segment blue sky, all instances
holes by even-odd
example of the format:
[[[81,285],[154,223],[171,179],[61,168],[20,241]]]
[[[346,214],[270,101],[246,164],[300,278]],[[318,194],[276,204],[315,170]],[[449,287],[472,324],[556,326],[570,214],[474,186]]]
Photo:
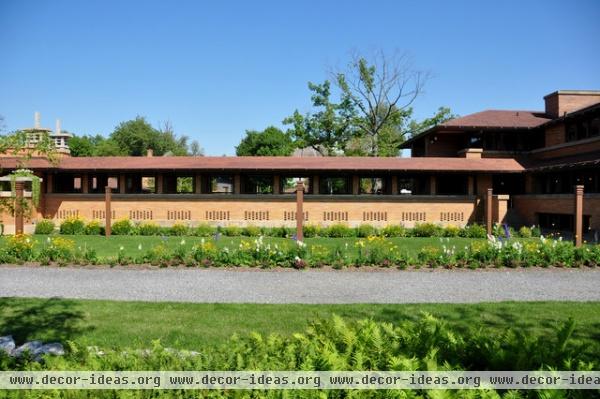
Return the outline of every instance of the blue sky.
[[[33,111],[41,111],[44,126],[53,127],[55,118],[62,118],[63,128],[78,134],[109,134],[119,122],[143,115],[153,124],[169,120],[177,132],[198,140],[208,155],[232,154],[246,129],[261,129],[272,124],[277,126],[296,109],[309,111],[310,102],[307,81],[320,82],[327,78],[327,69],[347,62],[350,51],[408,51],[416,67],[432,72],[424,93],[415,104],[415,115],[420,118],[430,115],[442,104],[463,115],[485,109],[543,109],[543,96],[557,89],[600,89],[600,1],[296,1],[228,1],[212,2],[190,1],[53,1],[1,0],[0,5],[0,113],[5,119],[5,132],[33,124]]]

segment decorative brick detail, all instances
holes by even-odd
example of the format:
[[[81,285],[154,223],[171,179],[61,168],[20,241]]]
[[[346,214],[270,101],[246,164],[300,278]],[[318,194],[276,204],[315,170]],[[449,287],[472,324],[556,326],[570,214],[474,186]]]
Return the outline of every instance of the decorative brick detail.
[[[426,220],[426,212],[402,212],[401,215],[401,221],[404,222],[425,222]]]
[[[130,210],[129,213],[129,219],[134,220],[153,220],[153,211],[151,210]]]
[[[63,209],[59,210],[57,215],[58,219],[65,219],[71,217],[78,217],[79,215],[79,210],[73,209]]]
[[[387,221],[388,219],[388,213],[385,211],[364,211],[363,214],[363,221]]]
[[[167,213],[167,220],[191,220],[191,211],[187,210],[168,210]]]
[[[284,221],[295,221],[296,219],[297,212],[295,211],[284,211],[283,214],[284,215],[283,218]],[[304,213],[303,211],[304,216],[303,220],[306,221],[310,220],[309,219],[309,214],[306,210]]]
[[[464,220],[464,213],[462,212],[441,212],[440,215],[440,221],[443,222],[463,222]]]
[[[269,211],[244,211],[244,220],[249,220],[266,221],[270,220],[269,217]]]
[[[346,211],[327,211],[323,212],[323,221],[348,221],[348,212]]]
[[[205,219],[208,220],[213,221],[217,221],[230,220],[230,211],[214,210],[212,211],[206,211],[205,214]]]
[[[92,219],[105,219],[106,213],[106,211],[104,210],[92,210]],[[116,218],[116,213],[113,209],[111,212],[112,216],[110,217],[114,219]]]

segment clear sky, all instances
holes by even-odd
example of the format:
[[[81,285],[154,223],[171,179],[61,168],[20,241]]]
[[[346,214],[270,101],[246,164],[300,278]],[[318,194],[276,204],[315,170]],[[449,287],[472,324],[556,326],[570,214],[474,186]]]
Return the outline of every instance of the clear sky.
[[[307,81],[322,82],[332,66],[346,64],[350,50],[369,51],[375,49],[409,51],[417,68],[430,71],[433,76],[415,105],[416,117],[426,117],[443,105],[462,115],[485,109],[543,109],[543,96],[557,89],[600,89],[600,1],[279,1],[76,1],[0,0],[0,115],[4,116],[5,132],[32,125],[34,110],[42,113],[42,125],[53,128],[56,117],[62,119],[63,128],[78,134],[109,134],[119,122],[143,115],[153,124],[170,120],[176,132],[198,140],[209,155],[231,154],[246,129],[261,129],[272,124],[277,125],[297,108],[307,112],[310,102]]]

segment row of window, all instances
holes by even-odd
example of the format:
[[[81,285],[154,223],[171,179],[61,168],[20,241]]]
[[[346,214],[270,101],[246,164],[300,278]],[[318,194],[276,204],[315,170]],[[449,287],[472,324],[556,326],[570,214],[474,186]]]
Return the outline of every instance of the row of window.
[[[573,141],[596,137],[600,137],[600,111],[598,111],[594,114],[588,115],[571,120],[566,123],[566,141]]]
[[[546,173],[536,175],[535,180],[535,185],[534,189],[536,193],[543,194],[556,194],[573,193],[575,185],[583,185],[585,193],[600,193],[600,172],[596,169]]]
[[[362,195],[382,195],[387,194],[426,195],[431,193],[430,176],[424,175],[402,175],[397,177],[397,192],[392,193],[391,177],[362,176],[358,180],[358,193]],[[201,193],[206,194],[229,194],[235,192],[234,175],[203,175],[200,181],[202,186],[197,191],[195,176],[189,176],[164,174],[163,179],[163,186],[162,193],[171,194]],[[241,175],[240,186],[240,194],[274,194],[275,180],[273,175]],[[319,182],[318,193],[328,195],[345,195],[353,193],[353,183],[351,175],[341,176],[319,176]],[[468,179],[466,175],[460,174],[448,174],[436,180],[436,193],[442,195],[466,195],[468,191]],[[124,178],[124,192],[133,194],[154,193],[158,192],[156,177],[152,175],[127,174]],[[53,177],[53,192],[60,193],[83,193],[83,180],[81,175],[60,174]],[[114,192],[120,192],[120,176],[108,174],[89,174],[87,193],[103,193],[106,186],[111,187]],[[311,177],[302,177],[280,176],[278,193],[295,193],[298,180],[303,181],[306,194],[317,193]]]

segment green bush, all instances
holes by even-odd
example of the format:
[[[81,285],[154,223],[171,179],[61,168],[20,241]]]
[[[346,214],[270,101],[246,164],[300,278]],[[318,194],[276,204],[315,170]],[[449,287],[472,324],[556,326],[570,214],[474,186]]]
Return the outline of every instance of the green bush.
[[[402,225],[388,225],[383,228],[381,233],[385,237],[406,237],[407,235],[407,229]]]
[[[133,224],[129,219],[125,218],[119,220],[112,224],[112,233],[115,235],[127,235],[131,234],[134,229],[134,225]]]
[[[174,223],[169,229],[169,235],[176,236],[183,236],[188,235],[190,230],[189,229],[186,225],[179,223]]]
[[[99,220],[93,220],[86,224],[85,230],[85,234],[88,235],[99,235],[104,233],[104,228],[101,224]]]
[[[532,230],[532,237],[540,237],[541,235],[541,230],[539,226],[533,226],[531,230]]]
[[[313,225],[310,224],[303,226],[303,233],[305,238],[312,238],[317,237],[321,235],[321,227],[317,225]]]
[[[85,224],[84,220],[78,217],[70,217],[62,221],[60,225],[60,234],[72,235],[85,234]]]
[[[430,223],[417,223],[411,231],[411,235],[415,237],[438,237],[442,236],[443,232],[443,227]]]
[[[35,227],[35,234],[43,234],[47,235],[53,233],[55,228],[55,223],[50,219],[43,219],[39,221],[38,221]]]
[[[161,231],[161,227],[157,224],[152,222],[143,222],[138,225],[136,230],[138,235],[147,236],[152,236],[161,235],[162,229]]]
[[[242,232],[241,228],[237,226],[226,226],[221,229],[221,231],[223,235],[232,237],[233,236],[241,236]]]
[[[344,224],[333,224],[322,230],[323,236],[332,238],[353,237],[355,236],[355,230]]]
[[[261,235],[262,233],[261,228],[256,226],[247,226],[242,229],[242,235],[250,237],[257,237]]]
[[[477,224],[472,224],[468,225],[462,229],[459,235],[462,237],[471,238],[486,238],[487,236],[487,232],[485,227],[481,225]]]
[[[356,229],[355,235],[362,238],[367,237],[374,236],[378,235],[378,229],[371,225],[367,224],[360,224]]]
[[[526,226],[522,226],[519,230],[519,236],[523,238],[531,238],[532,236],[532,229]]]
[[[446,226],[443,230],[443,236],[446,237],[458,237],[461,231],[461,228],[458,227],[453,225],[448,225],[450,226]]]
[[[196,226],[192,233],[196,236],[203,237],[208,237],[212,236],[216,233],[217,229],[213,227],[208,224],[201,224],[197,226]]]

